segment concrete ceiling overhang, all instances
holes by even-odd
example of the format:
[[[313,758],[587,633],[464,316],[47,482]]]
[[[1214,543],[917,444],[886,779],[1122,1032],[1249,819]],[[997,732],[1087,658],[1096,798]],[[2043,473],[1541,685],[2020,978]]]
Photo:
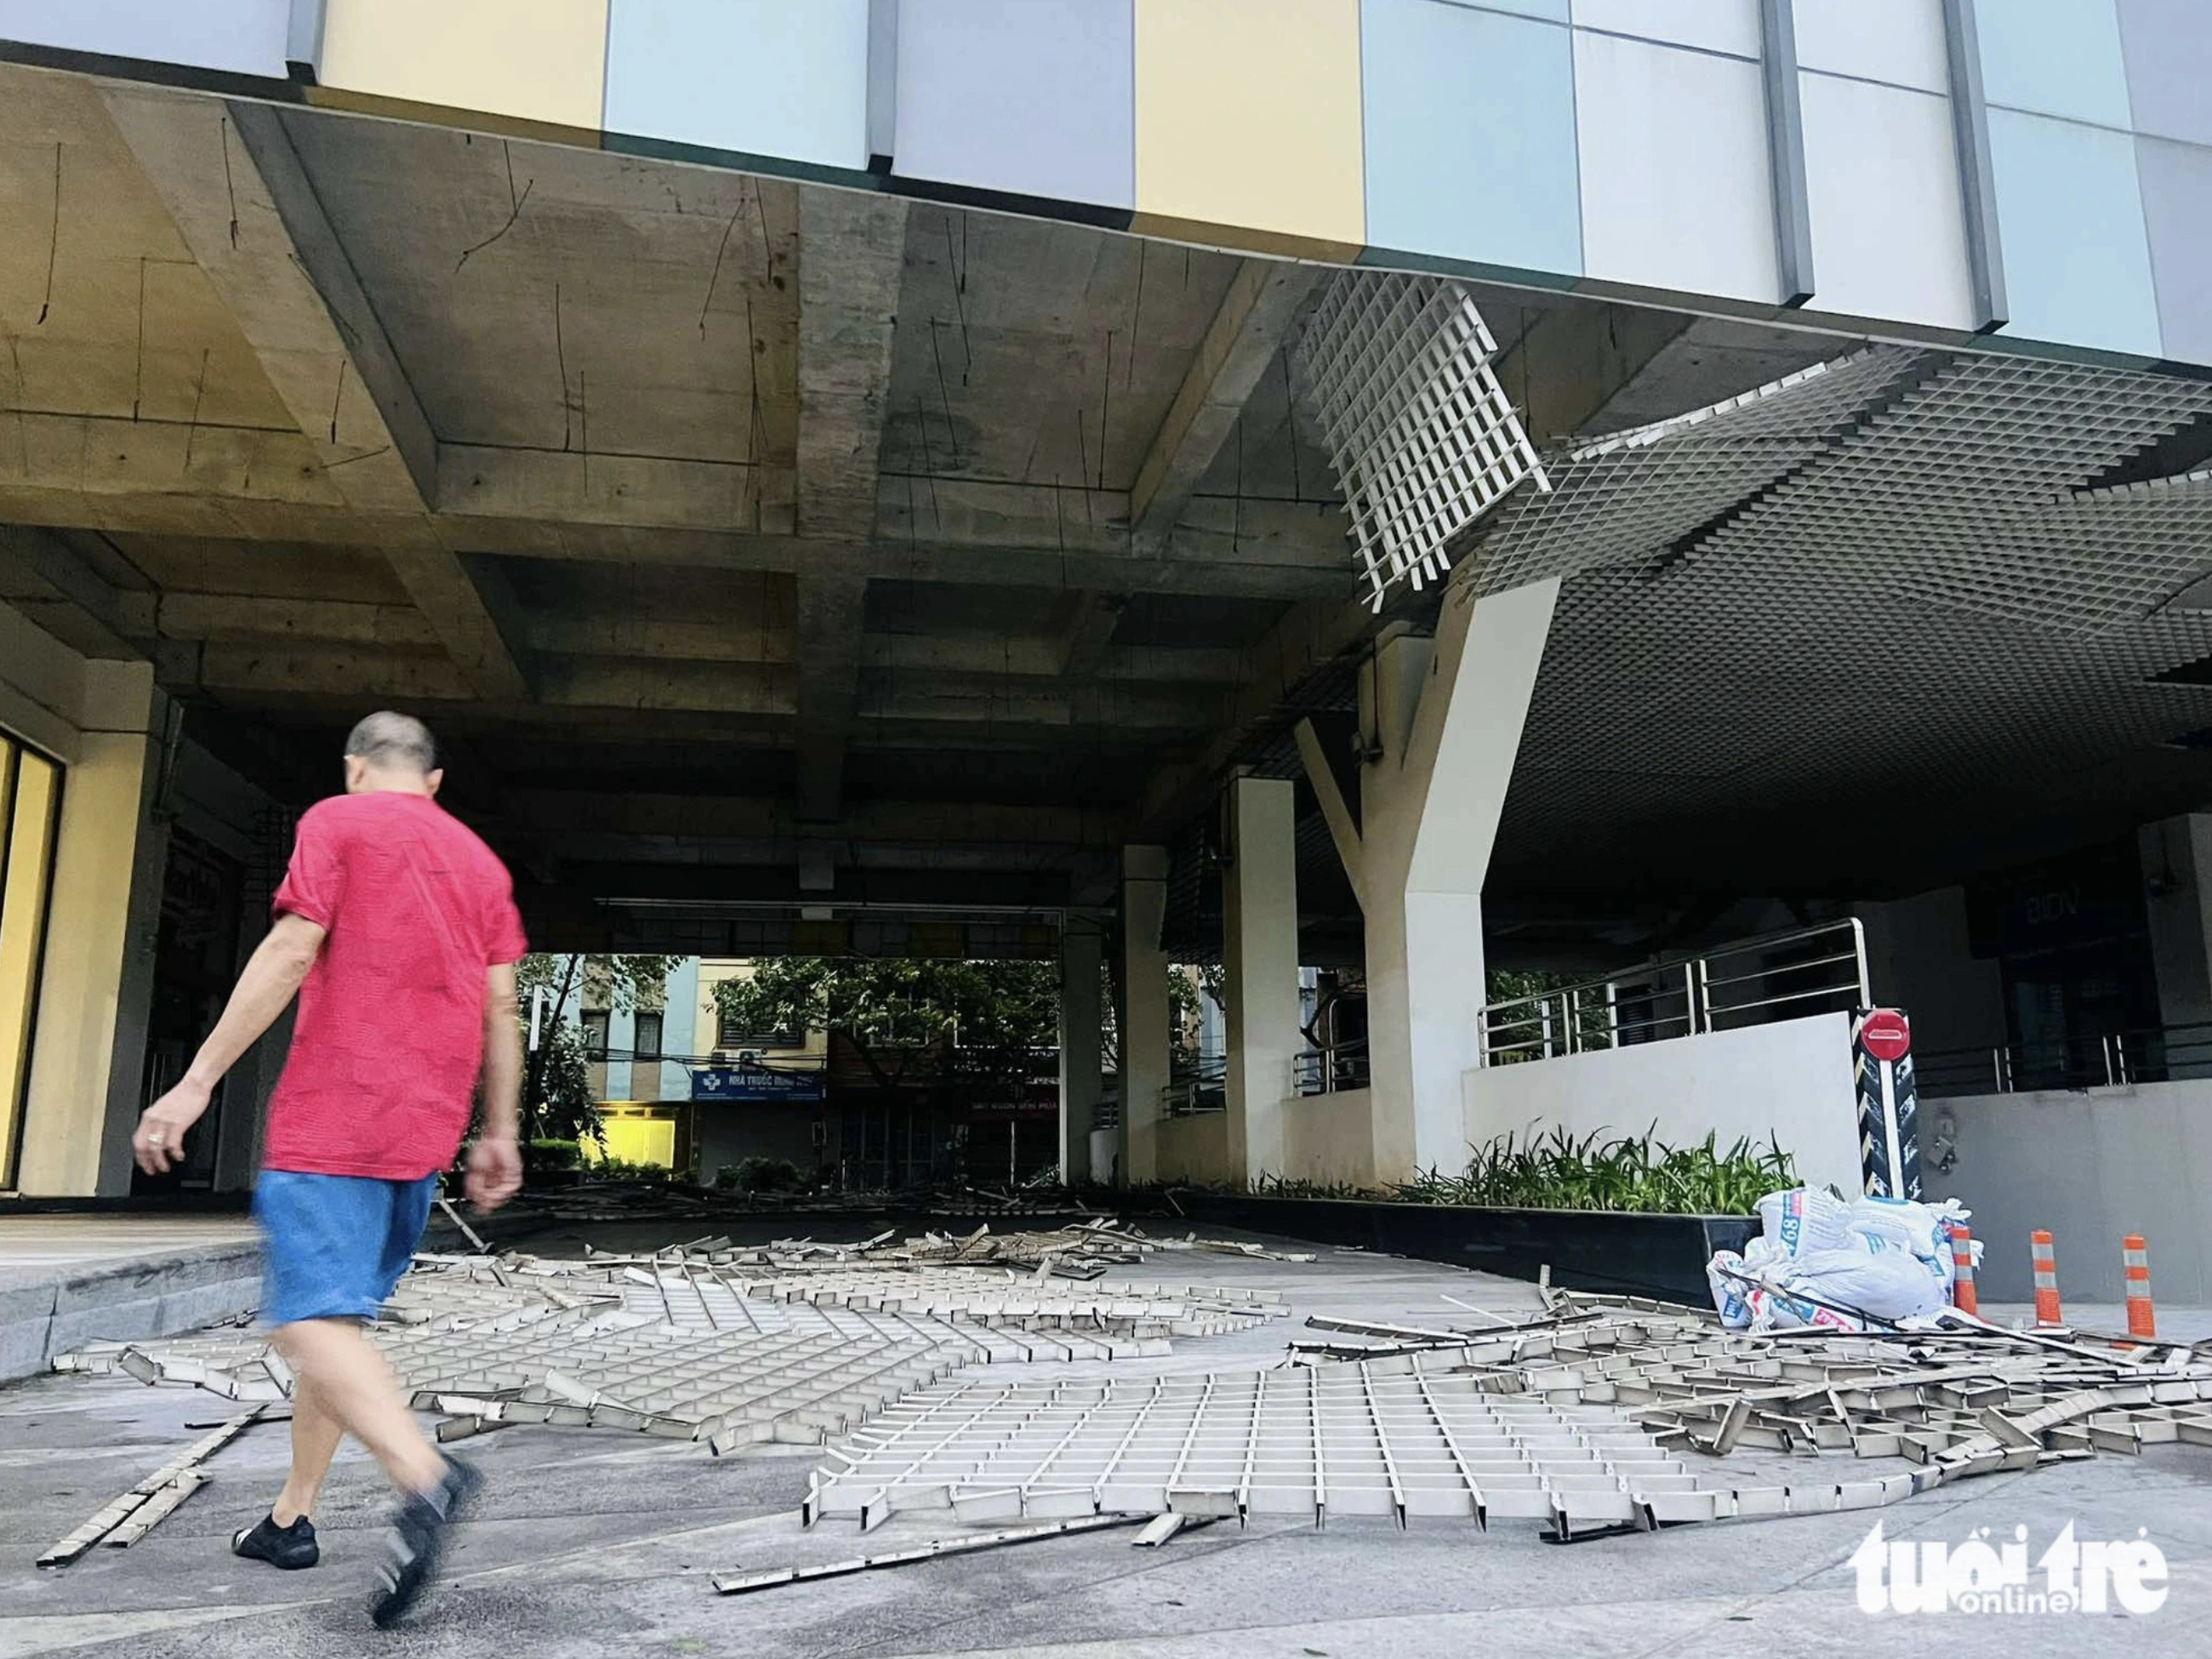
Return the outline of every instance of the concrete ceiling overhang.
[[[1281,767],[1288,716],[1334,706],[1376,623],[1358,605],[1328,458],[1281,346],[1325,272],[1117,233],[721,170],[0,65],[0,595],[82,651],[149,657],[210,747],[294,803],[323,792],[337,737],[370,704],[413,707],[453,739],[457,796],[564,916],[624,892],[663,902],[686,883],[749,905],[816,904],[871,889],[878,903],[1092,902],[1109,897],[1121,842],[1177,838],[1236,764]],[[1510,502],[1472,553],[1480,580],[1570,573],[1500,843],[1497,896],[1920,874],[1954,867],[2002,799],[2004,834],[2084,835],[2101,818],[2203,798],[2202,690],[2146,681],[2212,651],[2191,610],[2158,607],[2212,564],[2192,489],[2098,495],[2096,480],[2198,419],[2194,386],[2112,370],[2091,420],[2017,402],[2053,366],[1888,347],[1791,405],[1869,386],[1832,422],[1632,486],[1637,514],[1574,488]],[[1505,389],[1571,486],[1577,448],[1863,350],[1858,338],[1478,285]],[[1955,431],[2009,432],[2041,422],[2036,465],[1946,497]],[[1875,489],[1869,467],[1922,480],[1921,494]],[[1989,533],[1926,535],[1944,514]]]

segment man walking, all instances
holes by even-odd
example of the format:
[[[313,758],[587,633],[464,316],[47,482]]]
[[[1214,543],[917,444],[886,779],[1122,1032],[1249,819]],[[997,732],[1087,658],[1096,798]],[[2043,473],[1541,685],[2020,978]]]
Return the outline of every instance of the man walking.
[[[226,1072],[299,995],[293,1043],[270,1104],[253,1208],[266,1244],[263,1315],[295,1376],[290,1476],[267,1517],[233,1540],[235,1553],[289,1569],[313,1566],[319,1556],[311,1516],[342,1433],[350,1433],[376,1457],[399,1494],[392,1555],[370,1607],[378,1626],[392,1625],[417,1601],[438,1567],[444,1532],[480,1483],[472,1469],[441,1454],[421,1432],[390,1370],[364,1333],[410,1261],[445,1170],[467,1131],[481,1072],[485,1125],[469,1157],[466,1195],[481,1208],[495,1208],[520,1188],[518,1115],[521,1063],[514,966],[526,948],[507,873],[489,848],[434,802],[442,777],[428,730],[410,716],[380,712],[361,721],[344,746],[345,791],[303,815],[271,931],[250,960],[220,1019],[181,1082],[147,1109],[132,1139],[137,1164],[151,1174],[167,1170]]]

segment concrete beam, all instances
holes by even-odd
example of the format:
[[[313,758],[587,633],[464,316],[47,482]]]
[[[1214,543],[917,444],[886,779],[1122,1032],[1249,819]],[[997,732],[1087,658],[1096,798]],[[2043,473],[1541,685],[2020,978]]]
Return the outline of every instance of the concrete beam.
[[[1079,679],[1096,678],[1103,666],[1114,634],[1127,603],[1127,596],[1103,593],[1093,589],[1073,594],[1068,616],[1060,629],[1059,672],[1063,677]]]
[[[801,193],[799,207],[799,255],[798,526],[803,536],[865,541],[875,528],[880,441],[890,375],[893,331],[898,309],[908,204],[902,198],[811,189]]]
[[[154,89],[105,85],[101,92],[112,118],[217,295],[231,312],[313,455],[313,469],[354,514],[412,520],[428,531],[437,480],[438,445],[425,414],[275,107],[242,103],[218,103]],[[465,566],[435,532],[394,538],[392,567],[470,684],[487,696],[527,696],[531,686],[511,593],[494,573]]]
[[[1051,538],[967,543],[886,535],[863,544],[782,535],[495,517],[366,518],[346,508],[312,466],[306,439],[295,433],[192,433],[185,424],[66,416],[28,416],[23,424],[35,436],[48,425],[68,429],[32,448],[33,467],[21,471],[15,445],[0,442],[0,517],[15,524],[94,529],[116,535],[153,535],[359,548],[447,543],[457,551],[617,564],[890,579],[969,586],[1015,585],[1133,593],[1194,594],[1274,600],[1350,598],[1352,584],[1342,548],[1244,543],[1241,558],[1223,535],[1218,550],[1206,539],[1143,556],[1124,546],[1062,549]],[[179,478],[208,493],[179,493]]]
[[[636,661],[617,659],[547,656],[539,665],[538,702],[550,708],[759,717],[784,730],[795,724],[803,780],[809,766],[824,768],[831,737],[841,772],[844,746],[857,726],[865,726],[870,743],[904,735],[898,728],[935,727],[940,744],[952,727],[965,747],[1001,738],[1018,747],[1050,747],[1071,730],[1197,733],[1212,729],[1224,703],[1223,694],[1205,687],[1029,683],[947,673],[851,673],[851,686],[834,707],[805,684],[809,659],[803,653],[799,673],[782,665]],[[478,713],[514,715],[532,707],[526,700],[486,699],[446,654],[420,650],[297,641],[261,643],[169,641],[156,649],[161,683],[171,690],[263,695],[276,703],[306,708],[317,697],[357,702],[363,697],[471,704]],[[800,805],[803,818],[834,822],[842,813],[824,780]]]
[[[1285,700],[1311,673],[1361,645],[1374,633],[1376,619],[1361,606],[1340,601],[1304,605],[1287,612],[1269,637],[1247,653],[1248,675],[1216,737],[1195,759],[1166,767],[1148,783],[1138,815],[1138,833],[1164,841],[1181,829],[1212,798],[1224,771],[1256,732],[1280,727]]]
[[[1232,281],[1138,472],[1130,495],[1128,523],[1138,547],[1164,544],[1235,425],[1253,391],[1282,344],[1296,311],[1319,278],[1316,268],[1273,261],[1246,259]]]
[[[441,514],[458,521],[501,518],[550,524],[733,532],[761,532],[771,516],[763,499],[792,489],[792,469],[769,461],[702,460],[445,443],[438,445],[432,495]],[[459,521],[450,528],[454,538],[465,538],[470,527]]]
[[[800,818],[817,823],[840,817],[845,750],[855,714],[866,599],[866,583],[853,579],[803,574],[799,578],[796,619],[798,678],[798,757],[797,806]]]
[[[0,526],[0,595],[80,654],[107,659],[142,659],[153,632],[154,595],[120,592],[90,567],[52,531]]]
[[[603,791],[526,789],[505,791],[503,799],[515,819],[546,831],[653,836],[791,838],[801,836],[942,845],[1000,844],[1018,848],[1111,847],[1121,829],[1120,814],[1076,807],[988,803],[879,800],[849,804],[838,821],[826,826],[801,821],[790,801],[774,798],[666,794]]]

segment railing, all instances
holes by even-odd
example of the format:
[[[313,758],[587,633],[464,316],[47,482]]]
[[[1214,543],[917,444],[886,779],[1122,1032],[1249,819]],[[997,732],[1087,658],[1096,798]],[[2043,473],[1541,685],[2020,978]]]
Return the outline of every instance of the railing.
[[[1094,1131],[1118,1129],[1121,1121],[1121,1107],[1119,1091],[1117,1088],[1102,1092],[1091,1109],[1091,1127]]]
[[[1368,1041],[1362,1039],[1306,1051],[1297,1055],[1293,1063],[1294,1091],[1300,1096],[1316,1096],[1369,1087],[1370,1077]]]
[[[1226,1110],[1226,1057],[1201,1060],[1192,1071],[1174,1079],[1161,1090],[1161,1107],[1164,1117],[1186,1117]]]
[[[1923,1097],[2073,1091],[2152,1082],[2212,1079],[2212,1023],[2087,1034],[2035,1042],[1937,1050],[1914,1055],[1917,1092]]]
[[[1590,981],[1488,1006],[1482,1010],[1482,1050],[1485,1064],[1516,1063],[1746,1027],[1803,1015],[1872,1005],[1863,928],[1856,917],[1752,939],[1704,954],[1636,967]]]

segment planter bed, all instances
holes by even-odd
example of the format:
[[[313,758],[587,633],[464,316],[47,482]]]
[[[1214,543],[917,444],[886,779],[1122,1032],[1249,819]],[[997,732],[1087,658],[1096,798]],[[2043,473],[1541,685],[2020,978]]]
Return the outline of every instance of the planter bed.
[[[1703,1306],[1711,1300],[1705,1267],[1716,1250],[1739,1249],[1759,1231],[1758,1218],[1480,1207],[1382,1200],[1280,1198],[1183,1192],[1175,1194],[1175,1206],[1191,1220],[1331,1244],[1347,1245],[1534,1281],[1548,1265],[1553,1283],[1565,1288],[1643,1295]]]

